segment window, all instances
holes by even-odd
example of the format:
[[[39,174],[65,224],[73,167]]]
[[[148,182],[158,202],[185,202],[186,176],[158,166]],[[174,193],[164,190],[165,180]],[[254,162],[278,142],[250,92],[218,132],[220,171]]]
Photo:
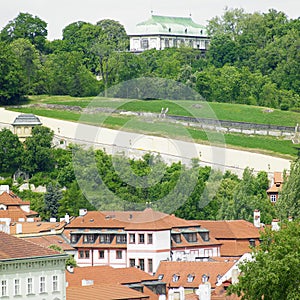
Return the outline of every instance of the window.
[[[176,243],[181,243],[181,238],[180,234],[175,234],[174,233],[173,238]]]
[[[33,294],[33,278],[27,278],[27,294]]]
[[[144,271],[145,270],[144,259],[139,259],[139,265],[140,269]]]
[[[191,283],[191,281],[192,283],[195,277],[195,275],[193,274],[188,274],[187,278],[187,282]]]
[[[129,259],[129,263],[130,267],[135,267],[135,259]]]
[[[52,278],[52,290],[53,292],[58,291],[58,277],[57,275],[53,275]]]
[[[179,280],[180,276],[177,274],[173,274],[172,280],[173,282],[177,282]]]
[[[92,234],[87,234],[89,235],[84,235],[83,238],[83,242],[86,243],[94,243],[95,239],[94,240],[94,235]]]
[[[197,242],[197,237],[196,233],[187,233],[189,234],[185,234],[185,237],[188,242]]]
[[[275,203],[277,199],[276,200],[276,196],[277,195],[273,194],[271,196],[270,194],[270,199],[272,203]]]
[[[129,242],[130,244],[134,244],[135,242],[135,234],[129,234]]]
[[[111,243],[111,238],[109,234],[102,234],[104,235],[100,235],[100,239],[99,242],[102,243],[109,243],[107,244]]]
[[[71,243],[77,243],[78,239],[78,235],[71,235]]]
[[[14,295],[20,295],[20,279],[15,279],[14,282]]]
[[[149,47],[149,43],[148,39],[142,39],[141,42],[141,48],[144,49],[148,49]]]
[[[81,250],[79,252],[79,258],[82,259],[84,258],[84,252],[85,251]]]
[[[209,241],[209,233],[207,232],[201,232],[200,235],[204,242],[205,241]]]
[[[1,296],[7,296],[7,280],[2,280],[1,283]]]
[[[119,244],[125,244],[126,242],[126,235],[124,234],[120,235],[117,235],[116,242]]]
[[[40,278],[40,283],[39,292],[41,293],[45,293],[46,289],[45,282],[45,278],[46,277],[42,276]]]
[[[139,234],[139,244],[144,244],[145,240],[144,238],[144,234]]]
[[[90,251],[89,250],[85,250],[85,258],[88,259],[90,258]]]
[[[104,259],[104,250],[99,250],[99,259]]]
[[[116,259],[122,259],[122,251],[121,250],[117,250],[116,253]]]
[[[153,235],[152,234],[148,234],[148,244],[152,244],[153,242]]]
[[[161,280],[163,279],[164,275],[165,274],[159,274],[158,276],[158,280],[162,281]]]
[[[152,259],[148,259],[148,272],[151,273],[153,272],[153,260]]]

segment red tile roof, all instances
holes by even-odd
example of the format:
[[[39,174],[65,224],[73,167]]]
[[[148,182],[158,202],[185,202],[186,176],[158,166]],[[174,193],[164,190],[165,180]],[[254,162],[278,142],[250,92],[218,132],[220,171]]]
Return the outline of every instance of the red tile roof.
[[[5,192],[4,191],[1,195],[0,193],[0,204],[9,205],[30,205],[30,202],[28,201],[24,201],[16,195],[11,191],[9,193]]]
[[[31,258],[45,256],[50,256],[61,255],[60,253],[51,249],[46,248],[13,236],[2,232],[0,232],[0,260],[13,259],[27,258]]]
[[[161,261],[156,273],[157,279],[159,275],[163,275],[162,281],[166,283],[168,287],[173,288],[177,288],[181,286],[185,288],[197,288],[202,282],[202,275],[205,274],[210,276],[209,281],[211,284],[212,288],[216,288],[217,274],[224,275],[234,264],[234,262],[179,262],[165,261]],[[174,282],[173,277],[174,274],[178,275],[179,277],[178,281]],[[194,276],[192,282],[188,282],[188,275]]]
[[[156,278],[145,272],[137,268],[132,267],[119,269],[120,268],[113,268],[109,266],[95,266],[91,267],[75,267],[73,274],[66,270],[66,281],[68,282],[68,286],[72,287],[75,286],[82,286],[82,280],[93,280],[95,285],[100,285],[104,283],[111,284],[123,284],[138,283],[142,281],[151,280],[156,280]]]
[[[106,284],[103,284],[95,286],[85,286],[67,287],[67,299],[70,300],[128,300],[134,300],[149,299],[149,296],[142,293],[136,291],[125,286],[120,285]]]
[[[17,224],[22,224],[22,234],[27,235],[40,233],[44,233],[54,231],[52,230],[58,231],[62,230],[65,225],[65,222],[15,222],[10,225],[10,230],[11,234],[16,234],[16,230]]]
[[[56,245],[62,249],[62,250],[67,251],[75,250],[70,244],[66,242],[62,236],[56,235],[45,235],[47,236],[30,237],[26,237],[22,238],[22,239],[47,248],[52,245]]]
[[[242,239],[259,238],[260,236],[259,229],[257,228],[251,223],[244,220],[232,220],[212,221],[202,220],[197,222],[210,231],[210,233],[214,238],[222,240],[227,239]]]
[[[283,183],[283,176],[282,172],[274,172],[274,183]]]

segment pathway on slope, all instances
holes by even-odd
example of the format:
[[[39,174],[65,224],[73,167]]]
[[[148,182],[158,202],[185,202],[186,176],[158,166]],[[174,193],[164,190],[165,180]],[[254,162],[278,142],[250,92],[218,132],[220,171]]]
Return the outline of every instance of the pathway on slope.
[[[168,162],[181,161],[185,163],[189,163],[191,158],[199,158],[202,165],[206,165],[223,170],[229,170],[240,176],[246,167],[253,168],[255,172],[262,170],[266,171],[271,176],[274,171],[282,171],[290,168],[290,161],[286,159],[271,156],[252,152],[218,147],[199,144],[154,136],[115,130],[88,125],[80,124],[73,122],[59,120],[40,116],[40,119],[44,126],[51,128],[54,132],[57,140],[66,141],[67,143],[74,142],[103,149],[110,154],[122,152],[131,157],[139,157],[148,152],[160,153],[163,159]],[[4,124],[8,127],[20,113],[8,111],[0,108],[0,123]]]

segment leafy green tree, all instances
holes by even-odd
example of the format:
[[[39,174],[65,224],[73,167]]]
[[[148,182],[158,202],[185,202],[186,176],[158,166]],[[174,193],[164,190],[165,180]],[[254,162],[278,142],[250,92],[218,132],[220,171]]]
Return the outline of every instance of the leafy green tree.
[[[285,177],[285,182],[284,184],[278,200],[276,204],[276,208],[281,219],[287,219],[290,215],[294,218],[300,218],[300,162],[299,158],[292,164],[291,168],[290,175]]]
[[[12,173],[14,172],[20,167],[23,154],[24,150],[22,143],[18,139],[17,135],[13,134],[9,129],[2,129],[0,132],[0,173]]]
[[[2,30],[0,35],[0,39],[7,42],[11,42],[20,38],[24,38],[29,40],[38,50],[43,51],[45,44],[47,36],[47,23],[39,18],[28,13],[19,13],[19,15],[13,20],[8,23]]]
[[[41,126],[37,126],[32,129],[32,136],[27,138],[25,142],[24,141],[25,146],[25,150],[23,160],[23,168],[31,174],[40,171],[50,171],[54,168],[54,164],[52,152],[51,145],[54,133],[47,127]]]
[[[49,217],[57,218],[58,216],[58,212],[60,204],[60,200],[62,199],[62,193],[58,184],[55,185],[51,183],[50,182],[47,186],[47,189],[45,194],[44,197],[45,208]]]
[[[75,256],[69,255],[68,259],[66,261],[66,267],[69,266],[76,267],[77,265],[76,261],[74,257]],[[63,249],[57,245],[55,244],[53,244],[48,247],[49,248],[58,252],[63,253],[64,253]]]
[[[38,79],[38,72],[41,68],[41,65],[38,52],[35,48],[30,42],[30,41],[26,39],[22,38],[15,40],[10,44],[11,48],[19,62],[22,68],[24,79],[24,89],[27,94],[35,94],[35,88],[34,88],[37,83]]]
[[[272,231],[268,228],[262,235],[262,242],[260,247],[253,252],[253,260],[247,261],[239,266],[241,273],[239,277],[239,283],[229,286],[229,292],[234,293],[240,296],[242,300],[256,300],[260,299],[267,300],[281,299],[300,300],[300,288],[299,281],[300,271],[299,267],[300,259],[299,255],[300,251],[300,227],[298,222],[282,223],[280,231]]]
[[[3,42],[0,42],[0,104],[11,104],[20,100],[24,96],[25,92],[23,85],[24,81],[22,69],[20,64],[15,54],[12,50],[11,47]]]

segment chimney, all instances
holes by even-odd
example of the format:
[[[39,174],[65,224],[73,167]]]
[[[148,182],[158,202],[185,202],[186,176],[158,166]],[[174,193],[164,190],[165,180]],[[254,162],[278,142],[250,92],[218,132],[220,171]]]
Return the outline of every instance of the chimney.
[[[56,222],[56,218],[50,218],[50,223],[55,223]]]
[[[254,218],[253,222],[255,227],[258,228],[260,228],[260,211],[256,209],[255,211],[254,209]]]
[[[273,219],[272,224],[271,222],[272,229],[273,231],[277,231],[280,230],[279,221],[278,219]]]
[[[211,300],[211,284],[209,282],[205,282],[205,283],[200,284],[198,290],[196,290],[196,294],[198,295],[199,299],[200,300]]]
[[[67,212],[65,215],[64,221],[65,219],[66,224],[69,224],[70,222],[70,217]]]
[[[232,284],[234,284],[238,283],[238,279],[239,271],[237,268],[233,268],[235,269],[232,269]]]
[[[21,234],[22,232],[22,224],[18,223],[16,225],[16,234]]]
[[[0,195],[5,192],[9,193],[9,185],[0,185]]]
[[[83,216],[87,214],[87,209],[79,209],[79,216]]]
[[[291,216],[289,216],[288,219],[289,222],[292,222],[293,221],[293,217]]]

